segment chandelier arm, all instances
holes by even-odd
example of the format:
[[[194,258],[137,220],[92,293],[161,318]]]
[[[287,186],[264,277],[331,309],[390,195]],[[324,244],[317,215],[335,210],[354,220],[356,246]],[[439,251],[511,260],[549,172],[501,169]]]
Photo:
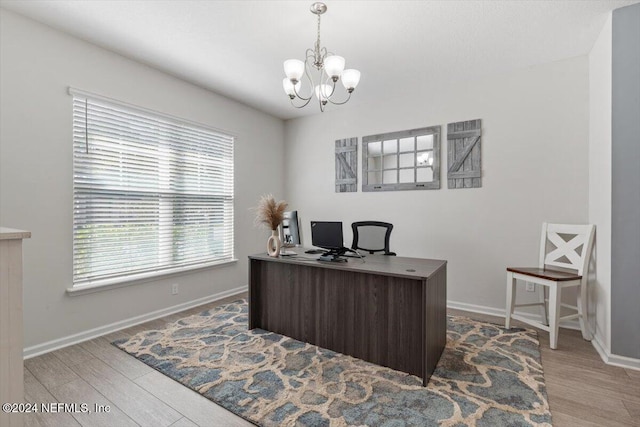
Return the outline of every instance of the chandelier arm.
[[[309,58],[314,59],[315,59],[315,51],[309,48],[306,51],[306,59],[309,60]]]
[[[348,93],[348,95],[347,99],[341,102],[335,102],[330,99],[327,100],[334,105],[342,105],[346,103],[350,100],[351,96],[352,93]]]
[[[309,48],[307,51],[307,56],[304,65],[305,74],[310,81],[312,85],[312,92],[313,90],[313,84],[314,84],[312,76],[310,71],[310,67],[309,64],[314,64],[315,57],[313,52]]]
[[[323,74],[327,74],[326,73],[323,68],[322,68],[320,72],[319,79],[319,89],[317,95],[319,103],[319,107],[321,112],[324,112],[324,108],[329,98],[325,96],[323,92]]]
[[[299,109],[303,108],[307,106],[311,100],[311,97],[306,99],[306,102],[305,102],[299,106],[295,105],[293,99],[290,99],[291,104],[294,108],[298,108]],[[301,99],[303,98],[298,98]]]
[[[297,91],[294,84],[293,91],[294,93],[297,98],[308,102],[313,96],[313,93],[311,93],[309,97],[305,97],[300,95]]]
[[[304,97],[300,95],[294,87],[294,93],[296,98],[307,102],[307,104],[309,100],[311,100],[313,95],[311,95],[308,97]]]
[[[325,59],[327,55],[327,51],[326,47],[324,47],[320,49],[319,67],[322,68],[324,67],[324,59]]]
[[[325,71],[323,69],[323,73],[326,77],[325,84],[330,83],[332,87],[331,89],[331,93],[326,96],[326,99],[329,100],[334,94],[335,93],[336,81],[334,81],[331,77],[327,75]]]

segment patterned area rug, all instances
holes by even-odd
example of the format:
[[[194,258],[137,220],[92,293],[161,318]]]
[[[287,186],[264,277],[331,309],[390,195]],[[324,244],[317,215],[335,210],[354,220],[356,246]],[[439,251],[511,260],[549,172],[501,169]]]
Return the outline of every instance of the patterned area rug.
[[[386,427],[419,426],[551,426],[551,421],[536,332],[524,329],[505,330],[498,326],[461,317],[448,317],[447,346],[427,387],[422,387],[420,378],[396,371],[262,330],[247,331],[247,302],[242,300],[179,320],[165,329],[141,332],[129,339],[116,341],[115,345],[152,367],[253,423],[263,426],[380,426]]]

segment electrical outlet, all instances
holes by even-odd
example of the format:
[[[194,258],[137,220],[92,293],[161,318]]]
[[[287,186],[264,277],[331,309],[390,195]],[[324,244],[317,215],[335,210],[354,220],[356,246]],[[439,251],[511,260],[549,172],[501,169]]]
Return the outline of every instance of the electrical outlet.
[[[177,284],[173,284],[171,288],[171,294],[174,295],[178,294],[179,290],[179,284],[175,283]]]
[[[527,282],[526,285],[526,291],[531,292],[535,292],[535,284],[533,283]]]

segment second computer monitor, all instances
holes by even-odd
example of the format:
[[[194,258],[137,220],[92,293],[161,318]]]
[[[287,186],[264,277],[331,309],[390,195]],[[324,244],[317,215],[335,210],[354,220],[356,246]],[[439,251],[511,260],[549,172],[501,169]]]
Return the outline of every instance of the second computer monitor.
[[[311,225],[312,245],[318,247],[330,250],[343,248],[343,241],[342,222],[311,221]]]
[[[281,239],[285,246],[295,246],[301,244],[299,229],[299,225],[297,211],[289,211],[284,213],[284,218],[281,225]]]

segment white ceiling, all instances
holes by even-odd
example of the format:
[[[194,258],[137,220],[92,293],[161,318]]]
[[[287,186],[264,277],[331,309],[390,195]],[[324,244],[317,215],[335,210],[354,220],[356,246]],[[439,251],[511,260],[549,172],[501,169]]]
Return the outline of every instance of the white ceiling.
[[[410,96],[427,83],[499,73],[585,54],[589,52],[604,23],[608,11],[640,1],[636,0],[617,1],[366,1],[327,0],[328,11],[322,17],[322,45],[347,59],[347,68],[358,68],[362,73],[362,80],[349,103],[354,105],[377,102],[397,96]],[[320,113],[316,104],[300,110],[293,108],[282,89],[283,61],[290,58],[303,59],[306,50],[314,45],[316,34],[316,17],[308,11],[312,1],[155,1],[97,1],[57,0],[35,1],[0,0],[1,6],[49,25],[284,119]]]

